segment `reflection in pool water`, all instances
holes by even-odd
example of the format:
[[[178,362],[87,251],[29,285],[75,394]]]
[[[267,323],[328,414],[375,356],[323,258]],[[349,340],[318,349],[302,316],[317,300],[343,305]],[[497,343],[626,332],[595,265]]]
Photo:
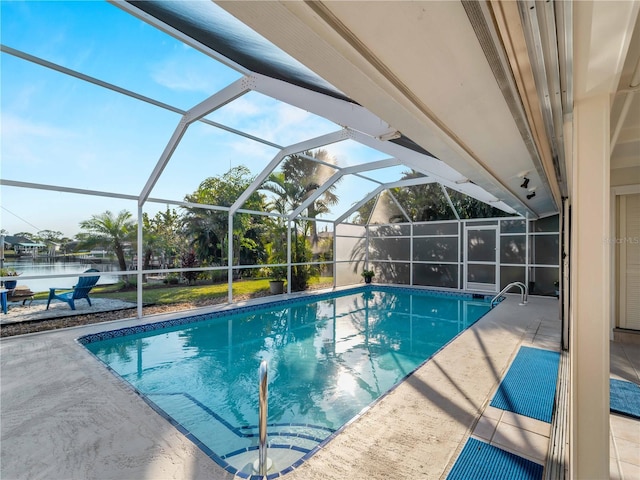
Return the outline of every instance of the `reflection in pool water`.
[[[464,329],[472,324],[490,309],[489,301],[405,288],[374,288],[344,292],[331,296],[309,297],[309,303],[291,302],[209,317],[192,323],[103,340],[81,339],[88,349],[139,391],[155,408],[160,410],[217,462],[242,476],[250,476],[252,463],[258,456],[258,368],[261,360],[267,360],[269,367],[269,458],[273,460],[273,471],[282,471],[302,460],[329,437],[419,366]]]

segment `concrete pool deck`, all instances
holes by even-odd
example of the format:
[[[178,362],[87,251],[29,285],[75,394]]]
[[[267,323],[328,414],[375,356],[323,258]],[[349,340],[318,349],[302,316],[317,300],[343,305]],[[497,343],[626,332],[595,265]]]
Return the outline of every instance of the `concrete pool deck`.
[[[80,335],[140,324],[133,319],[0,339],[1,381],[1,478],[120,479],[234,479],[146,404],[132,389],[117,378],[75,341]],[[304,464],[282,478],[295,480],[360,478],[383,479],[444,478],[470,434],[479,435],[496,414],[486,407],[521,344],[559,351],[560,329],[557,298],[530,297],[528,307],[518,306],[520,295],[507,295],[507,299],[461,335],[388,395],[368,410]],[[548,434],[513,416],[495,419],[496,429],[501,424],[504,447],[541,463],[546,455]],[[143,324],[186,315],[182,313],[147,317]]]

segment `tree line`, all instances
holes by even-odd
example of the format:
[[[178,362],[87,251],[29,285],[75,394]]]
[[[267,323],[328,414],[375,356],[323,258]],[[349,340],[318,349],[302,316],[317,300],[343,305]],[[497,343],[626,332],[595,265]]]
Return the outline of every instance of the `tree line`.
[[[148,270],[154,261],[160,261],[161,266],[191,268],[229,265],[229,216],[226,210],[207,208],[207,205],[230,207],[255,180],[246,166],[237,166],[222,175],[205,179],[194,192],[185,196],[184,201],[190,204],[202,204],[203,208],[194,206],[168,207],[152,216],[143,212],[143,269]],[[304,203],[336,171],[330,166],[336,162],[324,149],[287,156],[278,171],[273,172],[261,186],[246,199],[242,209],[279,215],[264,215],[239,212],[233,216],[232,247],[233,265],[269,265],[271,276],[284,279],[286,268],[274,265],[287,263],[288,223],[285,217]],[[450,219],[455,218],[449,200],[453,202],[461,218],[498,216],[492,207],[452,191],[448,200],[438,184],[428,184],[410,188],[392,189],[393,200],[388,193],[362,206],[356,213],[356,223],[385,223]],[[82,232],[72,240],[64,237],[61,232],[45,230],[35,235],[24,232],[16,233],[35,242],[56,243],[64,248],[74,242],[77,249],[106,248],[115,255],[120,271],[128,270],[127,257],[137,250],[137,222],[130,211],[111,212],[107,210],[79,223]],[[321,238],[314,218],[329,211],[339,201],[335,183],[307,205],[300,216],[292,221],[291,232],[292,264],[333,260],[333,243],[331,238]],[[319,268],[309,265],[293,265],[291,282],[293,291],[305,290],[309,278]],[[184,273],[188,281],[194,281],[200,273],[196,271]],[[226,278],[226,274],[214,271],[209,273],[213,280]],[[403,178],[413,178],[419,174],[409,170]],[[374,209],[384,212],[374,219]],[[250,269],[247,274],[254,275],[256,270]]]

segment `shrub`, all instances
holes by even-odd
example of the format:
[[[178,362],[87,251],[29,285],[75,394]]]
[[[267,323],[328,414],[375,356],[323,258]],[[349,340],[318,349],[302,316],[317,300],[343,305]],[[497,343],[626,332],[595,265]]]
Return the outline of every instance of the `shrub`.
[[[198,266],[198,262],[195,254],[193,251],[189,251],[181,256],[181,268],[194,268]],[[200,273],[196,271],[188,271],[181,273],[187,281],[189,285],[193,284],[197,279]]]

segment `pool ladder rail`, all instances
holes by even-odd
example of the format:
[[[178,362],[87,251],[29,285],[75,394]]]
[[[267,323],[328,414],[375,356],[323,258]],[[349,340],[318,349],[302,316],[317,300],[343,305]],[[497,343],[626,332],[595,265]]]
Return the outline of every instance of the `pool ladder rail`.
[[[495,305],[496,300],[500,298],[504,294],[512,288],[516,286],[520,288],[522,297],[521,298],[520,306],[526,306],[528,302],[528,288],[524,283],[520,282],[512,282],[502,289],[496,296],[492,298],[491,303],[491,307],[492,309]]]
[[[267,427],[268,405],[268,365],[266,360],[262,360],[259,369],[259,455],[253,466],[255,472],[262,476],[266,476],[268,471],[271,467],[272,462],[267,456]]]

